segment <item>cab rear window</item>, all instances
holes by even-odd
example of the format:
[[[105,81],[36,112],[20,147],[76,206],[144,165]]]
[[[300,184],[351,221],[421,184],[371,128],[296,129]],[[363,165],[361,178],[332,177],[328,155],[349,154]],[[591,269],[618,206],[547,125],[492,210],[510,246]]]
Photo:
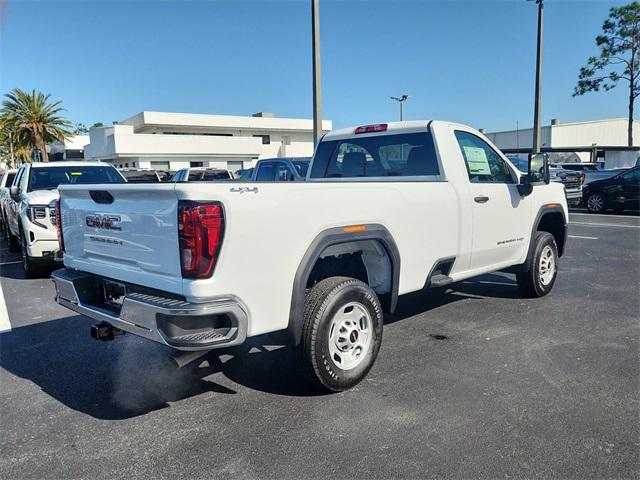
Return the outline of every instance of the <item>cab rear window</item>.
[[[45,167],[31,168],[27,191],[46,190],[57,189],[59,185],[66,184],[93,184],[116,183],[125,183],[122,177],[113,167],[95,167],[82,166],[78,167]]]
[[[406,134],[369,136],[322,142],[318,146],[312,167],[311,178],[355,178],[414,177],[435,176],[440,174],[439,166],[432,136],[429,132],[419,132]]]

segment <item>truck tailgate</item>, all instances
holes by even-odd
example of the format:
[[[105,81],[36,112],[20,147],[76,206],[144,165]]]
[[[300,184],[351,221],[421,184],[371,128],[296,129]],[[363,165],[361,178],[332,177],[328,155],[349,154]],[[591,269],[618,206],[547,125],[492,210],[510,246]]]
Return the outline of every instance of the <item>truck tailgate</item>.
[[[60,187],[63,236],[65,249],[64,262],[67,267],[92,273],[111,278],[182,295],[182,283],[178,241],[178,204],[173,184],[141,185],[124,185],[66,186]]]

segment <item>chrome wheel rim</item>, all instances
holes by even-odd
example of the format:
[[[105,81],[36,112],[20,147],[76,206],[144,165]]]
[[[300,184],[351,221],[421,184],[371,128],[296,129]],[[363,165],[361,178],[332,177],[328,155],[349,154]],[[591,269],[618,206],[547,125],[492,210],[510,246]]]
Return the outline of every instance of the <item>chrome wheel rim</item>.
[[[361,304],[357,302],[350,302],[339,309],[332,319],[329,330],[329,352],[332,359],[341,370],[350,370],[356,368],[366,356],[372,343],[372,319],[367,309]]]
[[[588,200],[588,206],[591,211],[597,212],[601,211],[604,205],[604,201],[601,195],[591,195]]]
[[[546,286],[550,284],[555,274],[556,267],[554,254],[552,248],[548,245],[544,247],[540,256],[539,267],[539,277],[542,284]]]

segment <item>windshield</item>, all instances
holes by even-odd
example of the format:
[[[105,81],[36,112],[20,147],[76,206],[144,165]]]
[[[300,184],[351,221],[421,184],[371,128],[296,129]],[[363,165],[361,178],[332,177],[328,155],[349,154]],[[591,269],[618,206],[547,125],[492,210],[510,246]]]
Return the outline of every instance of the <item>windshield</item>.
[[[45,167],[31,168],[30,176],[27,191],[29,192],[37,190],[52,190],[63,184],[92,184],[115,183],[124,183],[123,179],[113,167],[103,166],[88,166],[66,167]]]
[[[294,161],[292,162],[296,169],[298,173],[301,177],[306,177],[310,162],[311,161]]]

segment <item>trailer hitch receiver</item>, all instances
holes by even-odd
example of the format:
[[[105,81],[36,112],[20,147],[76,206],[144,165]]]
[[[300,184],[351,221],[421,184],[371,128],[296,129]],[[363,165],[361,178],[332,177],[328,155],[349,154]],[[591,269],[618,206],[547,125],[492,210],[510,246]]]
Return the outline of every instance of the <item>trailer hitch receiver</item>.
[[[104,341],[109,341],[114,340],[115,336],[122,335],[125,333],[124,331],[111,325],[110,323],[106,322],[101,322],[91,326],[91,337],[97,340]]]

